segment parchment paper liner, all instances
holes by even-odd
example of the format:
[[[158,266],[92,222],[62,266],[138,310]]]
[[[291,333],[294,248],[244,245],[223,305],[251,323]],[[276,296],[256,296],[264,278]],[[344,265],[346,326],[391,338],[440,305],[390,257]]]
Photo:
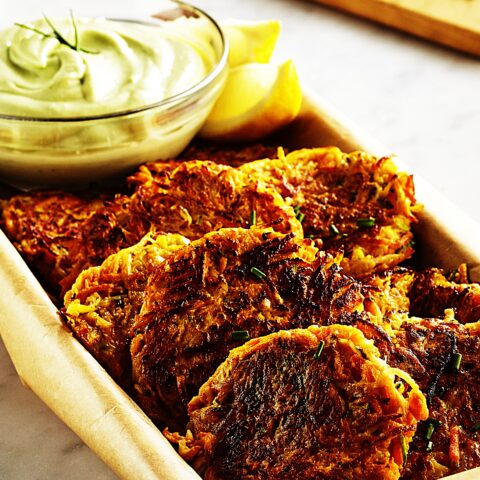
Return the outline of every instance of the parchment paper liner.
[[[182,480],[199,479],[198,475],[183,461],[159,431],[130,398],[122,391],[89,353],[74,339],[69,331],[61,322],[51,301],[5,235],[0,231],[0,331],[4,342],[22,382],[36,393],[119,477],[132,480]],[[417,175],[415,175],[417,199],[426,206],[416,231],[419,250],[418,263],[453,268],[464,261],[469,264],[473,280],[480,281],[480,227]],[[294,148],[335,145],[346,151],[360,149],[380,156],[392,153],[353,125],[330,105],[307,90],[301,115],[289,128],[279,133],[279,143]],[[456,480],[471,480],[480,478],[480,468],[449,477]],[[411,168],[396,159],[400,169],[412,172]]]

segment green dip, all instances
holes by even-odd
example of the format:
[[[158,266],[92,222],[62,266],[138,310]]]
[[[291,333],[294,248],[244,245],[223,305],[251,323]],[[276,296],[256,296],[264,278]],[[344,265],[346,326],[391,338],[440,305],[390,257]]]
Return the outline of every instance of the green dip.
[[[181,35],[181,29],[171,29],[123,21],[112,21],[100,18],[81,18],[76,21],[79,48],[75,49],[61,43],[55,38],[46,38],[40,34],[18,26],[13,26],[0,32],[0,114],[46,118],[89,116],[129,110],[158,102],[188,89],[206,77],[212,68],[211,60],[195,44],[191,37]],[[75,29],[71,19],[52,19],[53,25],[70,44],[75,45]],[[27,25],[51,35],[52,29],[43,18]]]

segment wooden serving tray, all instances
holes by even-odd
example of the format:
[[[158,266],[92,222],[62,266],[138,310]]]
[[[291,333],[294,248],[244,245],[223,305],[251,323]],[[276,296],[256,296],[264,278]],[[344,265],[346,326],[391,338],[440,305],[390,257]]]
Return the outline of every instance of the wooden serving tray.
[[[121,478],[132,480],[192,480],[200,478],[180,457],[160,432],[131,399],[119,388],[105,371],[71,334],[59,319],[54,305],[5,235],[0,231],[0,333],[17,371],[25,386],[30,388]],[[420,178],[415,176],[418,198],[426,207],[416,232],[420,252],[416,262],[451,268],[465,261],[469,263],[474,279],[480,280],[480,226],[467,217]],[[391,153],[357,128],[325,102],[307,91],[299,119],[278,135],[282,143],[291,148],[336,145],[346,151],[361,149],[381,156]],[[472,480],[480,478],[480,468],[449,477],[452,480]],[[399,162],[401,169],[411,170]]]
[[[480,2],[476,0],[313,0],[318,3],[330,6],[418,36],[467,53],[480,57]]]

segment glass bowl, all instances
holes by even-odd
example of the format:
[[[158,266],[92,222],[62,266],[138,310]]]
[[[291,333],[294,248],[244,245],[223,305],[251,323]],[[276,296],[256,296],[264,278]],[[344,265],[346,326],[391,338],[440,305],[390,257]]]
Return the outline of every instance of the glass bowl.
[[[75,11],[75,16],[104,17],[112,21],[124,21],[154,25],[159,28],[171,28],[178,19],[187,19],[188,27],[195,29],[188,41],[197,42],[195,46],[211,59],[211,69],[205,78],[187,90],[158,102],[123,111],[114,111],[99,115],[80,117],[35,118],[0,114],[0,181],[22,187],[49,186],[75,187],[126,174],[142,163],[159,159],[173,158],[183,150],[202,126],[221,90],[227,74],[228,48],[221,30],[216,22],[202,10],[182,2],[141,0],[129,11],[120,6],[105,14],[94,13],[94,2],[88,2],[81,12]],[[34,20],[41,17],[40,11],[36,17],[29,12],[28,17],[10,18],[11,22]],[[0,29],[6,26],[5,17],[0,24]],[[198,28],[203,35],[194,35]]]

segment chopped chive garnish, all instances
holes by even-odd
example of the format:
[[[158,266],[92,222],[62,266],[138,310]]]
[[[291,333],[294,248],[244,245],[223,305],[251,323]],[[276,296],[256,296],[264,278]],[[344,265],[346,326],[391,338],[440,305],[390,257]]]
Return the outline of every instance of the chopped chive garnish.
[[[332,223],[329,227],[330,231],[333,235],[340,235],[340,232],[337,227],[333,224]]]
[[[425,434],[425,438],[430,441],[435,430],[435,426],[431,423],[428,423],[427,430]]]
[[[315,353],[313,357],[315,360],[319,359],[323,351],[325,343],[324,341],[320,341],[318,345]]]
[[[375,218],[371,217],[367,217],[369,218],[358,218],[356,221],[357,226],[363,228],[373,227],[375,224]]]
[[[452,367],[454,371],[458,371],[460,368],[460,367],[462,360],[462,354],[460,353],[455,353],[453,356],[452,363]]]
[[[248,331],[242,330],[240,331],[236,331],[232,332],[231,337],[232,340],[247,340],[250,338],[249,335]]]
[[[256,210],[252,210],[251,214],[250,215],[250,226],[255,226],[257,223],[257,217]]]
[[[306,233],[305,238],[309,239],[313,239],[315,238],[314,234],[310,233],[308,234],[307,235]]]
[[[432,437],[435,431],[435,429],[439,427],[442,423],[441,421],[431,418],[428,418],[426,421],[427,425],[427,429],[425,433],[425,438],[428,442],[427,443],[426,450],[427,452],[431,452],[433,447]]]
[[[263,232],[262,234],[262,238],[265,242],[268,238],[268,234],[269,236],[271,232]]]
[[[433,424],[435,428],[437,428],[442,425],[442,421],[435,419],[431,418],[429,418],[425,421],[428,423],[429,423]]]
[[[295,215],[298,215],[300,212],[300,206],[297,205],[293,207],[293,208]]]
[[[477,423],[473,426],[471,430],[474,432],[476,432],[480,430],[480,422]]]
[[[402,381],[398,381],[396,382],[395,382],[394,386],[397,390],[403,386],[403,382]]]
[[[305,217],[305,214],[304,214],[300,212],[296,215],[297,220],[301,223],[302,223]]]
[[[261,280],[265,279],[267,275],[256,267],[252,267],[250,270],[251,273],[259,279]]]
[[[403,466],[405,466],[406,465],[408,452],[407,446],[407,442],[404,436],[402,435],[400,435],[400,445],[402,454],[403,462]]]

